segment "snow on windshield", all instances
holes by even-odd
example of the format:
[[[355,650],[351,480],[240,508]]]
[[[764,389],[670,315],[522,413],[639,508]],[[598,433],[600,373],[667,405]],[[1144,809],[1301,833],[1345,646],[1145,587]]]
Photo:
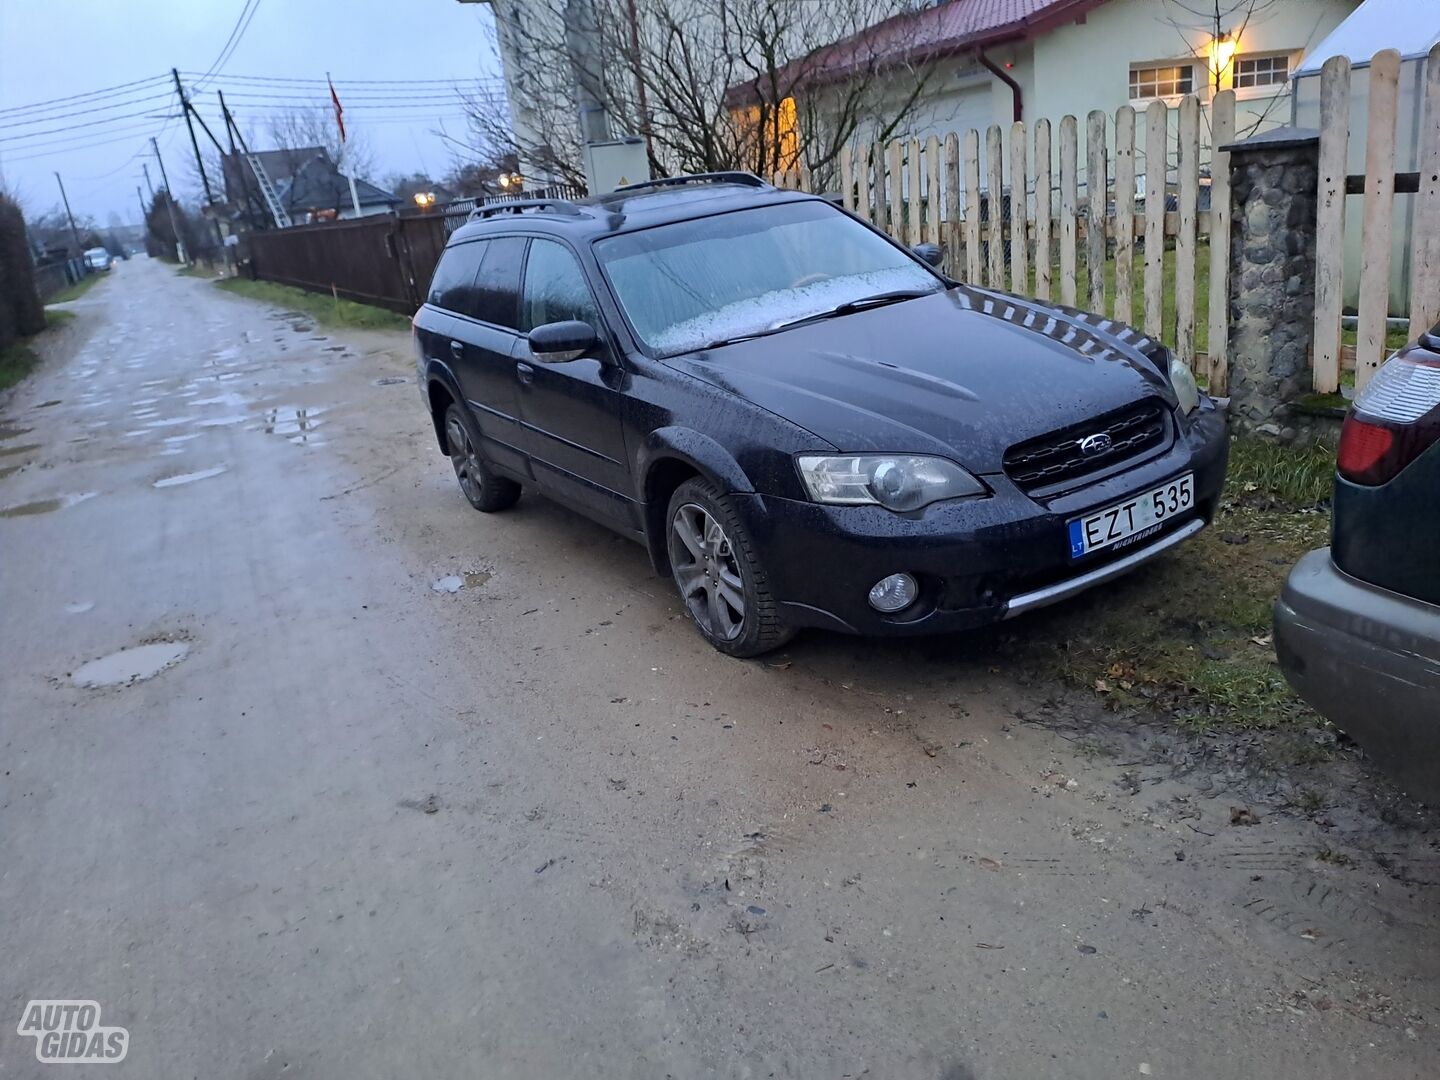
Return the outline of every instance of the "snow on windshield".
[[[933,280],[918,279],[912,267],[898,267],[841,276],[796,287],[775,290],[734,302],[656,331],[649,339],[651,346],[664,353],[672,354],[695,349],[709,342],[769,329],[780,323],[827,311],[841,304],[891,290],[921,288],[934,284]]]

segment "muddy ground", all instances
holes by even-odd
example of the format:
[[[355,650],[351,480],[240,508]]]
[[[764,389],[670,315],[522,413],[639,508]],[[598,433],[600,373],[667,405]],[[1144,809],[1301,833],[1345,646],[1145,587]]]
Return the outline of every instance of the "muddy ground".
[[[98,1075],[158,1077],[933,1077],[1433,1077],[1440,1054],[1440,865],[1432,823],[1347,753],[1318,755],[1300,780],[1268,757],[1265,733],[1202,732],[1117,711],[1002,659],[1005,639],[881,643],[810,633],[764,663],[727,660],[702,643],[640,549],[537,497],[502,515],[479,516],[462,500],[418,402],[408,341],[397,333],[338,334],[140,258],[82,298],[66,337],[0,410],[0,1077],[47,1074],[15,1027],[30,998],[91,998],[132,1035],[128,1059]],[[1008,626],[1010,635],[1044,634],[1044,615]]]

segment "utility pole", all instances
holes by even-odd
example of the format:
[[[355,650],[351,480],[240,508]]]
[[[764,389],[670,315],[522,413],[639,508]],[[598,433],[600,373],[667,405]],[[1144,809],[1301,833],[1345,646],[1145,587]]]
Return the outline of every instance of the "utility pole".
[[[152,203],[155,196],[155,190],[148,171],[148,162],[142,162],[142,167],[146,186],[149,192]]]
[[[176,68],[172,68],[172,75],[182,106],[192,147],[205,195],[205,214],[210,216],[221,251],[224,252],[224,236],[218,219],[213,216],[214,199],[200,152],[192,120],[194,110],[186,95]],[[215,142],[213,135],[206,127],[206,134]]]
[[[142,191],[138,183],[136,186],[137,201],[139,202],[142,212],[140,224],[148,230],[148,214]]]
[[[261,212],[257,213],[258,202],[252,193],[248,176],[249,164],[240,158],[237,146],[238,128],[226,104],[222,91],[216,90],[230,148],[229,153],[235,171],[239,177],[246,204],[246,212],[252,228],[262,229],[267,227],[265,214],[261,205]],[[228,185],[229,171],[226,175]]]
[[[60,174],[57,170],[54,174],[61,193],[77,254],[83,253],[83,249],[67,196]]]
[[[188,263],[184,246],[176,220],[174,212],[174,202],[168,182],[168,178],[158,146],[156,139],[152,136],[150,140],[160,169],[166,200],[168,214],[176,247],[177,260],[184,265]]]

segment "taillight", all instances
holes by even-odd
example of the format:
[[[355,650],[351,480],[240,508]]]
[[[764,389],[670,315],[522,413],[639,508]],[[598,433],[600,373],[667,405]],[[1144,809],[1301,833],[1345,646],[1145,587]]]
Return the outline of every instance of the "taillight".
[[[1339,475],[1352,483],[1371,486],[1387,483],[1440,439],[1440,352],[1436,351],[1440,338],[1433,332],[1385,362],[1356,398],[1342,428],[1337,464]]]

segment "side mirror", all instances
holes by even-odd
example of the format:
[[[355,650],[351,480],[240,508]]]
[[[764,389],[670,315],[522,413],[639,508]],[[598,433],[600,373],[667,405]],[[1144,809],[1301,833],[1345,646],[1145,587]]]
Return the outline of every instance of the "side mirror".
[[[596,331],[587,323],[575,320],[569,320],[545,324],[530,331],[528,335],[529,347],[534,360],[544,363],[562,363],[579,358],[594,349],[597,343]]]
[[[941,266],[943,259],[943,254],[939,245],[932,243],[920,243],[911,249],[914,254],[930,266],[937,268]]]

